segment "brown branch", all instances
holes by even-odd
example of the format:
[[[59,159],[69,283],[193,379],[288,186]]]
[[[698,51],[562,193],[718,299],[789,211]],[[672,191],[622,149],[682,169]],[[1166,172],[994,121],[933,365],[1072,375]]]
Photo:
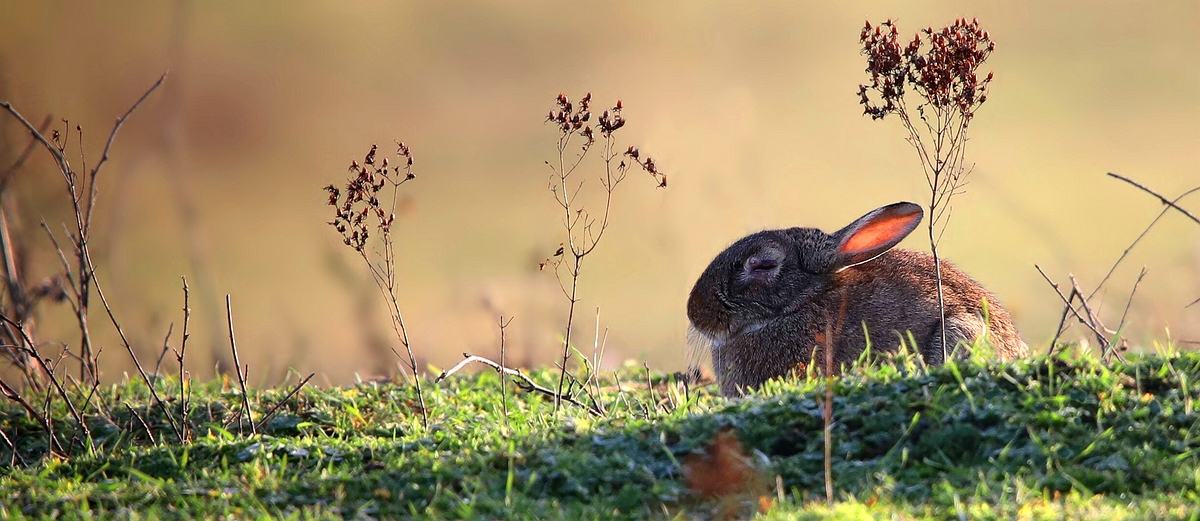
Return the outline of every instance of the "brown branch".
[[[153,374],[157,375],[160,374],[161,367],[167,353],[170,349],[169,342],[171,336],[173,332],[173,322],[169,324],[168,331],[165,336],[162,349],[161,350]]]
[[[189,336],[188,329],[190,318],[189,295],[189,288],[187,284],[186,277],[181,276],[184,298],[183,313],[184,311],[183,328],[180,348],[176,353],[176,357],[179,367],[179,383],[180,423],[186,437],[188,433],[188,411],[189,411],[185,389],[186,389],[185,366],[186,344]]]
[[[1058,284],[1054,282],[1036,263],[1035,267],[1043,277],[1051,286],[1066,306],[1078,320],[1082,324],[1089,328],[1100,340],[1102,347],[1108,343],[1103,340],[1103,334],[1095,328],[1097,327],[1087,319],[1071,304],[1071,300],[1060,291]],[[1079,294],[1077,286],[1073,290],[1074,293]]]
[[[1176,205],[1174,201],[1169,200],[1163,196],[1139,183],[1121,175],[1110,172],[1106,175],[1124,181],[1154,196],[1159,199],[1161,203],[1178,211],[1196,223],[1200,225],[1200,219],[1185,209]]]
[[[653,381],[651,372],[647,362],[643,361],[644,372],[647,380],[647,386],[650,402],[653,406],[655,415],[657,416],[659,412],[658,400],[655,395]]]
[[[1134,296],[1142,280],[1147,273],[1147,269],[1143,267],[1133,286],[1127,301],[1118,326],[1116,331],[1120,332],[1123,330],[1128,313]]]
[[[513,319],[511,316],[506,322],[504,316],[500,315],[497,322],[500,333],[500,343],[499,348],[500,358],[499,367],[505,367],[506,345],[506,329]],[[507,403],[507,391],[508,375],[501,371],[499,371],[501,379],[501,401],[505,422],[505,428],[507,432],[509,422],[509,417]]]
[[[471,362],[478,362],[493,368],[502,374],[516,377],[521,379],[515,383],[524,390],[537,392],[563,402],[581,407],[594,416],[603,417],[602,412],[570,396],[559,395],[553,390],[539,385],[519,370],[509,368],[487,358],[464,353],[464,359],[454,366],[444,371],[434,379],[434,383],[439,383],[448,377],[454,374]]]
[[[254,429],[255,433],[262,428],[269,420],[270,421],[279,409],[315,376],[315,373],[311,373],[302,380],[286,395],[269,410],[257,424]]]
[[[1113,264],[1097,286],[1087,297],[1089,301],[1103,286],[1115,271],[1120,264],[1137,244],[1142,240],[1161,218],[1177,203],[1187,196],[1200,190],[1200,186],[1184,192],[1171,201],[1168,206],[1161,211],[1131,243],[1122,253]]]
[[[53,156],[67,184],[74,208],[78,235],[68,234],[74,242],[78,259],[79,278],[78,285],[75,289],[78,302],[76,312],[81,331],[81,357],[84,361],[82,370],[90,374],[91,379],[98,379],[96,361],[91,349],[90,335],[87,320],[87,303],[89,291],[89,275],[95,273],[89,257],[87,242],[91,216],[97,194],[95,180],[101,167],[107,160],[119,129],[132,114],[165,80],[167,73],[165,73],[117,120],[108,138],[100,160],[91,171],[89,177],[84,179],[84,189],[90,184],[89,194],[85,207],[81,207],[79,193],[76,189],[77,176],[73,172],[64,154],[65,140],[61,147],[51,143],[38,129],[34,127],[8,102],[0,101],[0,106],[25,126],[35,140],[41,143]],[[82,157],[82,140],[79,145]]]
[[[60,396],[64,399],[73,417],[79,424],[84,426],[85,431],[90,438],[90,436],[83,418],[77,409],[54,372],[36,350],[32,340],[22,326],[0,312],[0,319],[12,326],[19,332],[29,351],[32,357],[50,380],[52,385]]]
[[[235,366],[235,370],[241,392],[241,400],[246,421],[250,423],[252,434],[257,434],[257,428],[253,421],[252,415],[245,383],[246,374],[244,374],[236,346],[232,316],[231,301],[230,295],[226,294],[227,319],[229,334],[229,339]],[[248,366],[245,371],[248,373]]]
[[[29,295],[16,263],[13,243],[9,230],[3,199],[9,183],[21,168],[37,146],[37,140],[32,138],[13,164],[0,175],[0,252],[2,256],[5,282],[14,317],[23,324],[32,312],[36,298]],[[29,383],[40,388],[37,376],[24,353],[14,352],[10,362],[19,369]],[[43,133],[51,125],[52,117],[47,115],[38,130]],[[5,326],[5,331],[15,344],[19,341],[9,327]]]
[[[136,412],[128,403],[124,403],[124,404],[128,411],[132,414],[133,418],[136,418],[147,434],[152,444],[153,443],[157,443],[154,438],[153,433],[148,424],[143,417]]]
[[[14,176],[23,166],[38,144],[36,138],[31,136],[31,140],[19,155],[16,161],[2,174],[0,174],[0,194],[6,191],[8,184]],[[53,119],[52,115],[47,115],[40,126],[36,129],[38,133],[44,133],[50,126]]]
[[[32,138],[41,143],[45,149],[51,153],[60,169],[65,175],[69,170],[69,166],[63,153],[54,145],[47,140],[42,133],[20,114],[16,109],[12,107],[11,103],[6,101],[0,101],[0,108],[4,109],[8,112],[24,126],[31,134]]]
[[[85,412],[92,403],[92,399],[95,395],[100,383],[98,380],[92,382],[92,384],[82,403],[82,407]],[[70,438],[74,440],[80,429],[87,426],[83,426],[77,425]],[[108,416],[102,407],[97,406],[98,413],[103,417],[108,418]],[[73,381],[73,383],[78,391],[80,389],[78,381]],[[92,441],[89,434],[88,440],[89,446],[92,449]],[[71,378],[69,374],[67,378]]]
[[[1098,293],[1111,277],[1119,266],[1132,250],[1166,214],[1173,208],[1179,209],[1177,203],[1186,197],[1200,190],[1200,185],[1182,193],[1173,200],[1165,202],[1166,206],[1142,231],[1124,250],[1111,266],[1095,288],[1086,297],[1088,301]],[[1065,332],[1067,310],[1065,308],[1051,345],[1050,354],[1054,352],[1054,345],[1058,338]],[[1117,174],[1109,173],[1109,176],[1123,180],[1145,190],[1150,191],[1137,183]],[[1152,194],[1165,201],[1163,197],[1151,191]],[[1184,307],[1188,307],[1200,301],[1198,299]],[[1125,313],[1129,312],[1129,301],[1127,301]],[[1124,314],[1120,323],[1124,324]],[[1139,275],[1138,282],[1140,281],[1143,274]],[[1131,292],[1130,299],[1134,296]],[[1137,286],[1135,282],[1134,292]],[[1080,295],[1081,300],[1085,297]]]
[[[95,289],[110,320],[118,333],[123,344],[130,356],[156,404],[159,406],[180,442],[184,441],[182,432],[176,424],[173,416],[163,400],[159,397],[153,382],[140,363],[138,358],[106,298],[95,272],[95,268],[91,258],[89,248],[84,244],[82,252],[90,278],[95,284]],[[97,374],[92,373],[95,379]]]
[[[1095,333],[1098,342],[1100,346],[1102,360],[1106,360],[1110,354],[1110,343],[1103,335],[1100,330],[1106,329],[1100,321],[1089,305],[1087,299],[1080,299],[1081,304],[1091,325],[1090,329]],[[1073,289],[1078,296],[1083,294],[1073,274],[1069,274]]]
[[[95,271],[88,245],[92,215],[98,193],[96,182],[100,169],[109,158],[111,148],[122,125],[151,94],[161,86],[167,77],[168,71],[164,71],[158,80],[143,93],[115,123],[108,137],[100,159],[90,172],[85,182],[86,189],[88,193],[85,208],[79,209],[77,196],[74,198],[78,232],[76,248],[80,259],[80,307],[85,316],[82,320],[86,325],[88,282],[95,282],[97,293],[104,299],[99,283],[95,279]],[[87,367],[93,379],[98,379],[96,360],[91,352],[90,336],[85,329],[82,355],[87,359]],[[182,435],[169,412],[147,380],[148,385],[179,439],[183,440]],[[119,327],[106,301],[104,305],[115,326]],[[71,193],[75,195],[74,184],[68,175],[68,183]],[[139,370],[145,376],[144,372],[134,357]],[[82,140],[79,145],[82,155]],[[86,275],[84,271],[85,265],[87,269]],[[122,332],[122,340],[126,341]]]
[[[11,456],[9,466],[14,468],[19,461],[21,466],[26,466],[27,464],[23,457],[19,453],[16,446],[2,429],[0,429],[0,436],[10,448],[12,452],[12,458]]]
[[[1066,304],[1061,315],[1059,324],[1056,330],[1056,335],[1052,338],[1047,355],[1052,356],[1056,349],[1058,340],[1065,331],[1065,326],[1067,318],[1071,309],[1070,304],[1077,296],[1073,288],[1066,300]]]
[[[24,408],[29,415],[40,423],[49,438],[52,452],[56,446],[60,453],[65,453],[61,444],[55,435],[51,421],[48,415],[39,413],[13,388],[0,377],[0,390],[6,398],[17,403]]]
[[[154,84],[145,91],[142,95],[122,116],[117,119],[111,132],[110,133],[100,159],[91,172],[93,192],[94,194],[94,179],[101,167],[109,158],[109,153],[117,134],[121,127],[137,108],[156,90],[163,84],[170,70],[166,70]],[[91,205],[89,205],[89,218],[90,214]]]

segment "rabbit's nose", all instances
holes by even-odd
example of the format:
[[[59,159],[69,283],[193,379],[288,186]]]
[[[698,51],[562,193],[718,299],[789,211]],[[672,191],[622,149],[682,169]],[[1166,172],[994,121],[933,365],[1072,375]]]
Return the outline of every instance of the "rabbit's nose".
[[[753,271],[766,271],[775,269],[778,265],[778,261],[776,259],[756,256],[751,256],[747,262],[747,267]]]

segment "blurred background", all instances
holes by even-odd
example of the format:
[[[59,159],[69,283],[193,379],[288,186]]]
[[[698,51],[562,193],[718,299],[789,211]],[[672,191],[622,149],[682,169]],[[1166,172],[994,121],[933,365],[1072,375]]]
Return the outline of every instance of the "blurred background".
[[[1032,346],[1045,350],[1060,316],[1062,303],[1034,268],[1035,262],[1062,283],[1072,272],[1090,289],[1163,206],[1154,198],[1104,174],[1118,171],[1172,198],[1200,181],[1200,2],[657,2],[567,3],[555,1],[439,2],[76,2],[4,0],[0,24],[0,95],[36,124],[48,115],[82,125],[89,165],[97,159],[113,122],[167,68],[171,76],[124,127],[101,177],[93,244],[100,282],[142,357],[156,358],[171,322],[176,346],[182,319],[181,275],[191,285],[190,371],[207,376],[228,349],[223,296],[231,293],[239,347],[254,384],[275,383],[289,366],[336,384],[395,371],[385,310],[362,262],[331,227],[324,185],[345,183],[347,166],[375,143],[394,158],[394,139],[412,146],[418,178],[405,186],[397,230],[400,301],[422,362],[447,367],[466,353],[497,355],[497,315],[516,316],[508,330],[509,359],[528,366],[553,363],[568,305],[551,274],[537,268],[564,241],[544,162],[555,157],[556,130],[542,123],[556,95],[592,93],[598,108],[623,99],[627,121],[621,138],[655,157],[671,184],[664,190],[639,171],[618,188],[610,233],[584,268],[575,343],[590,353],[596,326],[607,333],[607,362],[644,359],[656,370],[684,367],[685,298],[695,278],[717,252],[744,234],[766,228],[805,225],[832,230],[885,203],[927,199],[919,164],[897,121],[864,118],[855,92],[866,77],[857,39],[864,20],[896,19],[902,33],[976,16],[999,46],[982,70],[996,73],[991,94],[972,125],[967,159],[976,166],[941,244],[944,255],[997,293]],[[1116,325],[1140,268],[1148,268],[1126,320],[1129,338],[1152,350],[1152,340],[1200,340],[1200,291],[1200,226],[1171,211],[1133,251],[1094,302],[1109,325]],[[60,266],[38,219],[56,229],[73,219],[63,180],[44,150],[36,152],[2,201],[33,277],[51,276]],[[98,305],[91,318],[107,379],[119,378],[131,365]],[[44,303],[35,328],[41,340],[79,341],[66,305]],[[4,113],[0,119],[0,164],[9,165],[29,137]],[[916,233],[901,246],[928,250]],[[584,175],[598,177],[601,164],[589,162]],[[1181,204],[1200,209],[1200,195]]]

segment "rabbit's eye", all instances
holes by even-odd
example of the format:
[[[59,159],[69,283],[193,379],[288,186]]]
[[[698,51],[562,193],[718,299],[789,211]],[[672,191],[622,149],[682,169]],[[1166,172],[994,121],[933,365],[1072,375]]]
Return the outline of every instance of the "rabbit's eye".
[[[751,256],[746,262],[747,269],[754,272],[763,272],[773,270],[779,266],[778,260],[773,258],[757,256]]]

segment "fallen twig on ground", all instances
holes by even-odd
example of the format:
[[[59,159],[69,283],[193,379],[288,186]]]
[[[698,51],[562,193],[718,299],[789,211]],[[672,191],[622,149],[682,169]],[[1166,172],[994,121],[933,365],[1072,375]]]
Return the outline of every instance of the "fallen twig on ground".
[[[464,353],[464,359],[454,366],[444,371],[434,379],[434,383],[439,383],[448,377],[454,374],[470,363],[477,362],[491,367],[504,375],[512,376],[520,379],[514,382],[524,390],[537,392],[555,399],[575,405],[584,409],[594,416],[603,417],[603,413],[595,407],[586,404],[570,396],[559,395],[553,390],[539,385],[519,370],[509,368],[487,358]]]

